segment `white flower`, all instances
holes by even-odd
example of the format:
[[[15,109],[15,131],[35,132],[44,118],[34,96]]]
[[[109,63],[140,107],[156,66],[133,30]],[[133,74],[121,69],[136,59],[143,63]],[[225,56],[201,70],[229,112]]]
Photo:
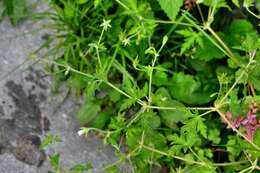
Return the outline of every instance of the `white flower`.
[[[85,134],[86,134],[86,130],[83,128],[82,128],[77,132],[79,136],[81,136]]]
[[[103,23],[99,26],[103,27],[103,28],[106,32],[107,29],[112,27],[110,24],[111,20],[107,20],[103,19]]]
[[[123,45],[126,46],[130,44],[130,39],[128,38],[126,38],[122,40]]]

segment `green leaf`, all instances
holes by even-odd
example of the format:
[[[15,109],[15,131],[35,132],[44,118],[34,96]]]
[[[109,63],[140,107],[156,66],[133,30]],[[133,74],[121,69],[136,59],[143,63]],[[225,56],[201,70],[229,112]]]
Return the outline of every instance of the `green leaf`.
[[[214,143],[215,144],[219,144],[221,140],[222,139],[218,136],[220,136],[220,132],[219,129],[216,128],[212,129],[210,128],[209,130],[208,139]]]
[[[230,160],[234,160],[234,158],[240,154],[243,150],[243,148],[238,141],[236,136],[228,136],[228,140],[226,146],[227,147],[227,151],[230,152],[231,155],[229,155],[230,159]]]
[[[166,73],[162,71],[157,71],[159,70],[155,71],[154,75],[153,76],[152,84],[156,85],[157,86],[164,86],[168,84],[168,77],[167,73]]]
[[[144,112],[141,116],[140,124],[142,125],[145,130],[150,130],[155,129],[160,127],[161,121],[159,116],[154,112],[150,112],[152,111],[148,112]]]
[[[176,123],[185,121],[187,118],[191,116],[190,112],[188,112],[183,104],[178,101],[174,100],[167,100],[169,101],[164,101],[164,102],[158,105],[158,106],[162,106],[176,108],[175,110],[163,110],[163,109],[159,111],[159,113],[164,121],[165,124],[170,127],[174,127],[175,122]]]
[[[86,87],[87,78],[84,77],[84,76],[76,74],[72,74],[74,75],[71,75],[67,81],[68,85],[69,85],[69,87],[76,89],[78,91],[79,91],[84,88]]]
[[[253,6],[254,0],[244,0],[243,6],[247,8]]]
[[[239,100],[237,94],[238,96],[238,89],[239,88],[235,89],[230,92],[229,99],[230,99],[229,102],[230,102],[229,107],[231,114],[232,112],[233,117],[238,117],[236,116],[241,115],[241,101]]]
[[[162,47],[166,44],[168,40],[168,36],[166,34],[163,38],[162,45]]]
[[[260,39],[259,35],[255,32],[250,33],[246,34],[246,36],[242,42],[241,48],[242,47],[245,51],[249,52],[254,50],[258,50],[256,49],[260,48]]]
[[[131,98],[130,99],[126,99],[122,100],[122,104],[121,105],[119,111],[121,111],[131,107],[132,105],[136,103],[136,100]]]
[[[225,57],[225,54],[210,41],[206,38],[204,37],[202,40],[203,43],[201,44],[204,46],[199,46],[197,49],[195,56],[198,59],[206,61],[209,61],[213,59],[221,59]]]
[[[49,145],[53,143],[60,142],[62,142],[62,138],[58,136],[50,134],[47,134],[43,140],[41,144],[40,149],[44,149]]]
[[[177,16],[179,11],[180,11],[180,9],[183,4],[183,0],[156,0],[158,1],[160,5],[163,10],[171,20],[175,20],[176,16]]]
[[[85,89],[85,93],[89,100],[90,99],[96,99],[94,98],[95,92],[99,87],[99,83],[98,85],[97,81],[93,80],[89,80],[91,81],[88,81],[87,86]],[[86,85],[82,83],[78,86],[80,86],[81,89],[83,84],[84,85]],[[86,81],[83,82],[86,83]]]
[[[93,168],[91,165],[92,164],[78,164],[74,166],[70,169],[70,173],[79,173],[87,171]]]
[[[168,92],[169,91],[164,88],[159,88],[156,92],[154,96],[153,95],[153,100],[156,105],[160,107],[172,107],[173,109],[171,110],[159,109],[159,114],[162,118],[164,123],[169,127],[174,128],[176,123],[178,122],[182,122],[189,118],[192,114],[187,110],[186,109],[184,105],[178,101],[174,100],[172,100]]]
[[[118,91],[114,90],[113,90],[109,93],[109,97],[111,101],[115,103],[116,102],[120,100],[121,95]]]
[[[90,123],[96,118],[98,113],[101,109],[100,105],[96,103],[92,102],[88,102],[81,106],[81,107],[77,115],[77,118],[79,122],[82,125],[86,125],[84,124]]]
[[[75,13],[75,8],[74,4],[73,4],[69,2],[63,5],[65,6],[64,9],[64,13],[65,17],[69,19],[74,17]]]
[[[76,0],[76,3],[79,4],[84,4],[88,2],[88,0]]]
[[[106,168],[105,172],[108,173],[124,173],[124,172],[120,170],[117,166],[111,166],[107,168]]]
[[[207,126],[203,123],[204,119],[198,115],[195,115],[194,118],[192,118],[184,122],[185,125],[181,128],[181,132],[184,133],[198,132],[205,138],[207,138]]]
[[[186,133],[179,136],[180,135],[175,134],[167,136],[167,139],[172,142],[170,143],[173,145],[170,150],[174,153],[172,154],[177,154],[184,153],[180,150],[184,149],[183,150],[185,154],[189,148],[190,147],[197,145],[200,145],[201,141],[199,137],[194,133],[190,132],[192,133]]]
[[[254,37],[259,39],[259,37],[256,30],[255,30],[253,25],[248,21],[244,19],[235,19],[225,31],[225,37],[222,38],[226,41],[225,42],[234,47],[236,46],[241,47],[241,43],[245,40],[247,34],[251,35]]]
[[[122,0],[122,1],[126,6],[132,8],[130,9],[135,10],[137,7],[137,0]]]
[[[185,37],[184,41],[181,47],[181,54],[182,54],[191,48],[195,45],[195,43],[199,44],[202,48],[203,46],[202,37],[202,33],[199,33],[195,32],[191,29],[182,29],[184,30],[179,30],[175,32]]]
[[[204,104],[209,102],[214,99],[211,97],[210,97],[212,93],[215,93],[210,89],[213,89],[202,85],[201,81],[199,80],[195,80],[193,76],[184,74],[185,73],[175,73],[171,81],[172,83],[172,85],[170,87],[170,91],[173,97],[185,103],[193,105],[197,105]]]
[[[106,112],[100,112],[93,122],[91,124],[92,127],[96,128],[103,129],[106,124],[109,120],[110,116],[109,111],[104,111]]]
[[[216,170],[216,168],[207,166],[193,165],[191,166],[189,166],[185,167],[185,168],[184,172],[187,173],[217,173]]]
[[[50,155],[49,157],[51,165],[54,170],[56,170],[56,171],[61,169],[60,166],[60,155],[58,154],[52,154],[54,155]]]
[[[131,149],[134,149],[137,145],[138,147],[140,140],[141,142],[142,132],[143,132],[141,128],[131,128],[127,130],[126,135],[126,142],[127,146]]]
[[[253,143],[254,142],[259,148],[260,146],[260,129],[259,127],[254,135]]]
[[[236,6],[240,8],[239,0],[232,0],[232,1]]]
[[[94,6],[96,9],[101,2],[101,0],[94,0]]]
[[[252,24],[248,21],[244,19],[237,19],[235,20],[234,20],[228,28],[228,32],[234,34],[240,34],[244,35],[250,32],[254,31],[254,28]]]
[[[4,0],[4,4],[6,8],[6,12],[10,19],[12,24],[15,25],[16,25],[24,18],[25,14],[26,4],[25,0]]]

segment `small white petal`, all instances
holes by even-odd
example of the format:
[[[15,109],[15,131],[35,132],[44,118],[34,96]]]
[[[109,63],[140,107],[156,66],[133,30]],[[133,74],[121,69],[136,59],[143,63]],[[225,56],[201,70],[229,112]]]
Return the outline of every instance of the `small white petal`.
[[[83,130],[79,130],[78,133],[78,135],[81,136],[85,134],[85,130],[81,129]]]

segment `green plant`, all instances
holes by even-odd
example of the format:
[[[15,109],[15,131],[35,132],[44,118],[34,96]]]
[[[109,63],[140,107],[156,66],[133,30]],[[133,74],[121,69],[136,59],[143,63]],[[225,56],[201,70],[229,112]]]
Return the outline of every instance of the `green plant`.
[[[77,95],[85,97],[85,101],[78,113],[78,118],[83,128],[79,131],[79,135],[87,135],[90,130],[103,136],[104,142],[113,146],[119,158],[117,162],[100,169],[110,172],[122,172],[119,168],[121,163],[127,162],[130,166],[129,172],[142,173],[149,172],[155,167],[159,167],[165,172],[190,172],[194,173],[237,172],[258,172],[260,168],[259,164],[260,152],[260,125],[258,108],[260,104],[260,73],[259,69],[260,61],[259,51],[260,45],[259,35],[256,28],[258,10],[253,5],[253,1],[245,1],[240,10],[238,1],[208,0],[193,1],[189,0],[138,0],[115,0],[111,1],[99,0],[79,0],[75,1],[67,0],[52,0],[51,4],[55,12],[47,13],[53,22],[47,26],[55,31],[48,39],[48,43],[54,41],[54,45],[45,57],[51,56],[51,59],[41,58],[41,62],[47,62],[46,70],[55,76],[57,84],[66,81],[71,88],[77,91]],[[239,10],[240,15],[249,17],[241,19],[237,14],[231,14],[232,10]],[[249,12],[244,14],[242,8]],[[183,4],[188,8],[184,9]],[[126,151],[121,150],[126,147]]]
[[[4,0],[3,2],[4,10],[1,15],[0,19],[5,15],[9,16],[10,20],[13,25],[17,25],[25,16],[26,12],[26,1],[24,0]]]

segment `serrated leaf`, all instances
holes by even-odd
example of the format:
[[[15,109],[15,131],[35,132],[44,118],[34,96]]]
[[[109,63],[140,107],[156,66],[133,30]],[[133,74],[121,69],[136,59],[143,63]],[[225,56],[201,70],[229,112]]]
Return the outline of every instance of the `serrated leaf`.
[[[184,133],[198,132],[199,133],[205,138],[207,138],[207,126],[203,123],[204,119],[201,117],[197,115],[195,117],[188,120],[184,122],[185,125],[181,128],[181,132]]]
[[[123,100],[119,110],[120,111],[124,110],[131,107],[134,103],[135,105],[136,100],[131,98],[129,99],[125,99]]]
[[[231,153],[232,154],[228,157],[233,157],[234,159],[234,157],[239,155],[243,150],[243,148],[238,141],[236,136],[228,136],[228,140],[226,145],[227,149],[227,151]]]
[[[208,139],[210,140],[215,144],[219,144],[221,140],[220,136],[219,138],[220,133],[219,129],[215,128],[216,129],[209,129]]]
[[[179,30],[175,32],[185,37],[184,41],[181,47],[181,54],[182,54],[188,50],[196,44],[194,43],[196,43],[202,47],[203,47],[202,35],[201,33],[197,33],[195,32],[191,29],[182,29],[184,30]]]
[[[158,1],[160,5],[163,10],[171,20],[175,20],[176,16],[177,16],[179,11],[180,11],[180,9],[183,4],[183,0],[156,0]]]
[[[180,150],[183,149],[185,154],[188,149],[188,148],[201,143],[201,141],[199,137],[194,133],[187,133],[180,135],[180,136],[176,134],[171,135],[167,136],[167,139],[172,142],[170,143],[174,146],[170,148],[171,152],[178,154],[182,151]],[[192,139],[194,140],[189,140]]]

